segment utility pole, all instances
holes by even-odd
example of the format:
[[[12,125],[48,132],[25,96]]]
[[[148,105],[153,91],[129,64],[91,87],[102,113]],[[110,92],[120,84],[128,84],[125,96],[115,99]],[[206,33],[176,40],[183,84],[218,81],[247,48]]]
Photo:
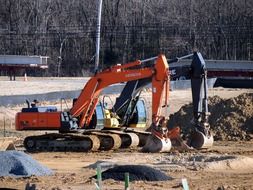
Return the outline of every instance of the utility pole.
[[[101,21],[102,5],[103,0],[98,0],[98,13],[97,22],[96,37],[96,47],[95,62],[95,74],[98,70],[99,63],[99,59],[100,43],[100,37]]]

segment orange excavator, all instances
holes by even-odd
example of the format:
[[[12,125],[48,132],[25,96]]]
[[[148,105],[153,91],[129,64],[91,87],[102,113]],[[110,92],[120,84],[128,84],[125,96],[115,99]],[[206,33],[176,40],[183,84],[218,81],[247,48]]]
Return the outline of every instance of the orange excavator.
[[[24,108],[16,116],[16,130],[59,130],[59,133],[49,133],[42,135],[26,137],[24,141],[25,148],[29,151],[90,151],[107,150],[139,146],[143,146],[143,151],[148,152],[161,152],[170,151],[172,142],[176,141],[181,143],[181,147],[189,148],[189,146],[196,148],[204,148],[212,146],[213,142],[213,138],[209,130],[207,103],[207,94],[205,64],[201,54],[196,52],[192,55],[193,59],[189,72],[192,76],[194,115],[194,132],[191,140],[188,145],[182,145],[182,140],[180,140],[180,129],[176,127],[172,129],[167,129],[167,117],[162,115],[161,108],[167,109],[168,105],[169,81],[170,78],[169,67],[166,57],[162,55],[142,61],[138,60],[133,62],[122,65],[117,65],[97,73],[87,82],[78,98],[73,101],[73,106],[68,112],[58,111],[52,107],[37,107],[35,102],[31,107],[28,102],[28,108]],[[147,84],[151,82],[152,86],[152,119],[151,132],[138,131],[130,128],[141,123],[141,113],[145,112],[145,106],[140,103],[139,98],[140,92],[144,85],[140,85],[137,89],[138,85],[136,81],[141,81]],[[121,97],[116,103],[113,109],[108,110],[99,100],[102,90],[110,85],[123,82],[133,82],[134,90],[130,91],[131,96],[125,96],[125,101]],[[179,59],[168,61],[173,63]],[[147,62],[153,62],[147,66]],[[122,92],[127,93],[123,90]]]

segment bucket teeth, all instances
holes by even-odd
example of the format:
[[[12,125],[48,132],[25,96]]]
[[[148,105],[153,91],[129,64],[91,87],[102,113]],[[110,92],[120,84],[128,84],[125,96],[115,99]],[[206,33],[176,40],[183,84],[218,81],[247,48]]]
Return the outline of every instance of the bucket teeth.
[[[172,146],[173,150],[176,150],[180,152],[189,151],[193,150],[193,148],[191,147],[186,143],[184,141],[181,137],[179,137],[171,139]]]

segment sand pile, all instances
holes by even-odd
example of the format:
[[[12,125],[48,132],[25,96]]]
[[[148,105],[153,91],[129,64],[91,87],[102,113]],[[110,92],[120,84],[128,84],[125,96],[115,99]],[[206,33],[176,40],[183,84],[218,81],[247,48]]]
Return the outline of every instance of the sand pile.
[[[212,131],[214,135],[214,140],[230,140],[234,141],[243,140],[248,140],[252,139],[253,129],[253,93],[245,93],[233,98],[225,100],[217,96],[209,98],[209,110],[211,113],[209,120]],[[186,137],[189,133],[191,129],[191,125],[190,122],[193,117],[192,110],[192,104],[189,104],[182,107],[179,111],[174,114],[170,116],[169,126],[177,126],[181,127],[183,137]]]
[[[53,171],[39,163],[30,156],[22,152],[18,151],[0,151],[0,176],[22,177],[28,177],[33,175],[35,176],[39,176],[52,175]]]

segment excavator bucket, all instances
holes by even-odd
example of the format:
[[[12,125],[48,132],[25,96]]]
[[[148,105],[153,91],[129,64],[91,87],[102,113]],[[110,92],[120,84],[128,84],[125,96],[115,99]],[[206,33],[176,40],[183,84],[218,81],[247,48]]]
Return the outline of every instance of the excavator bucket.
[[[187,145],[180,136],[174,139],[171,139],[172,146],[173,150],[178,150],[176,151],[183,152],[193,150],[193,148]]]
[[[148,152],[152,153],[161,152],[169,152],[171,149],[171,143],[170,139],[166,138],[161,138],[153,134],[149,136],[146,142],[146,143],[142,149],[142,152]]]
[[[187,145],[183,140],[180,135],[181,131],[179,127],[175,127],[175,128],[170,129],[167,134],[170,139],[172,144],[172,148],[175,150],[181,151],[185,151],[192,150],[193,148]]]
[[[155,133],[148,137],[147,141],[142,150],[144,152],[153,152],[151,153],[158,152],[169,152],[171,149],[172,148],[175,150],[182,151],[186,151],[191,150],[193,149],[184,142],[180,135],[180,129],[179,127],[175,127],[175,128],[168,130],[165,135],[162,136]]]
[[[191,147],[195,148],[196,149],[207,149],[212,147],[214,140],[213,136],[209,130],[206,134],[206,135],[202,132],[196,129],[195,130],[191,135],[191,138],[189,140],[187,144]]]
[[[168,136],[169,133],[166,126],[167,126],[167,119],[166,121],[164,117],[156,117],[156,122],[153,122],[150,128],[149,129],[151,130],[151,134],[148,138],[146,142],[146,143],[142,149],[142,152],[149,152],[153,153],[160,152],[169,152],[171,149],[171,142],[169,137]],[[177,133],[177,131],[173,132],[170,133],[172,134]]]

